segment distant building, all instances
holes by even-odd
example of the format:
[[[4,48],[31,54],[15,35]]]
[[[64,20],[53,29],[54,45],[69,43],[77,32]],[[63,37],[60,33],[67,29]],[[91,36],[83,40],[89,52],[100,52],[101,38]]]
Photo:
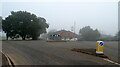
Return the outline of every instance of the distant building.
[[[50,35],[49,36],[48,38],[54,40],[74,40],[72,41],[77,40],[78,40],[79,35],[76,34],[70,31],[63,30],[59,30],[61,31],[54,32]]]

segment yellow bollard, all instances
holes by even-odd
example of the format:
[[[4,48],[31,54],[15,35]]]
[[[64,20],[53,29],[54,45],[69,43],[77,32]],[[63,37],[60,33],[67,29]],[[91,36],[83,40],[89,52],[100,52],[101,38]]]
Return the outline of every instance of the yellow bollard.
[[[97,41],[96,44],[96,53],[99,54],[103,54],[104,42],[102,41]]]

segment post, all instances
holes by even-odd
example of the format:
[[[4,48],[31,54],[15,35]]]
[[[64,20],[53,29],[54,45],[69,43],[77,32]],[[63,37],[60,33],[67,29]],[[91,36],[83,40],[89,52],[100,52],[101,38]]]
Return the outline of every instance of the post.
[[[76,24],[74,20],[74,35],[75,33],[75,24]],[[75,42],[75,38],[74,36],[74,40]]]
[[[74,34],[75,32],[75,20],[74,22]]]

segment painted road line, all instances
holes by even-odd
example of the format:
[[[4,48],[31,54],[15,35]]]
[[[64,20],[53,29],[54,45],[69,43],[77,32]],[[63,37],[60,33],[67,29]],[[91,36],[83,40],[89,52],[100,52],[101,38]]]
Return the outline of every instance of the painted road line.
[[[103,58],[103,60],[107,61],[113,64],[120,65],[119,63],[113,61],[106,58]]]
[[[14,67],[14,65],[12,61],[10,59],[4,52],[0,51],[6,58],[10,67]]]

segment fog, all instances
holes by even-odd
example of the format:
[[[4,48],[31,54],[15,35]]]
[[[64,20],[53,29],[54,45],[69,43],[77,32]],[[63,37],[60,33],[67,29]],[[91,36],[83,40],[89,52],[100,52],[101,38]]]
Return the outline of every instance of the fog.
[[[3,2],[2,5],[2,17],[4,18],[11,14],[9,13],[12,11],[28,11],[28,12],[36,14],[39,17],[44,17],[47,21],[47,22],[50,26],[47,31],[54,29],[59,30],[63,29],[72,31],[71,30],[71,27],[74,26],[74,22],[75,24],[75,33],[79,34],[78,33],[81,28],[85,26],[90,26],[94,29],[96,29],[96,28],[102,33],[110,35],[115,35],[117,33],[118,29],[118,3],[116,2],[32,2]]]

